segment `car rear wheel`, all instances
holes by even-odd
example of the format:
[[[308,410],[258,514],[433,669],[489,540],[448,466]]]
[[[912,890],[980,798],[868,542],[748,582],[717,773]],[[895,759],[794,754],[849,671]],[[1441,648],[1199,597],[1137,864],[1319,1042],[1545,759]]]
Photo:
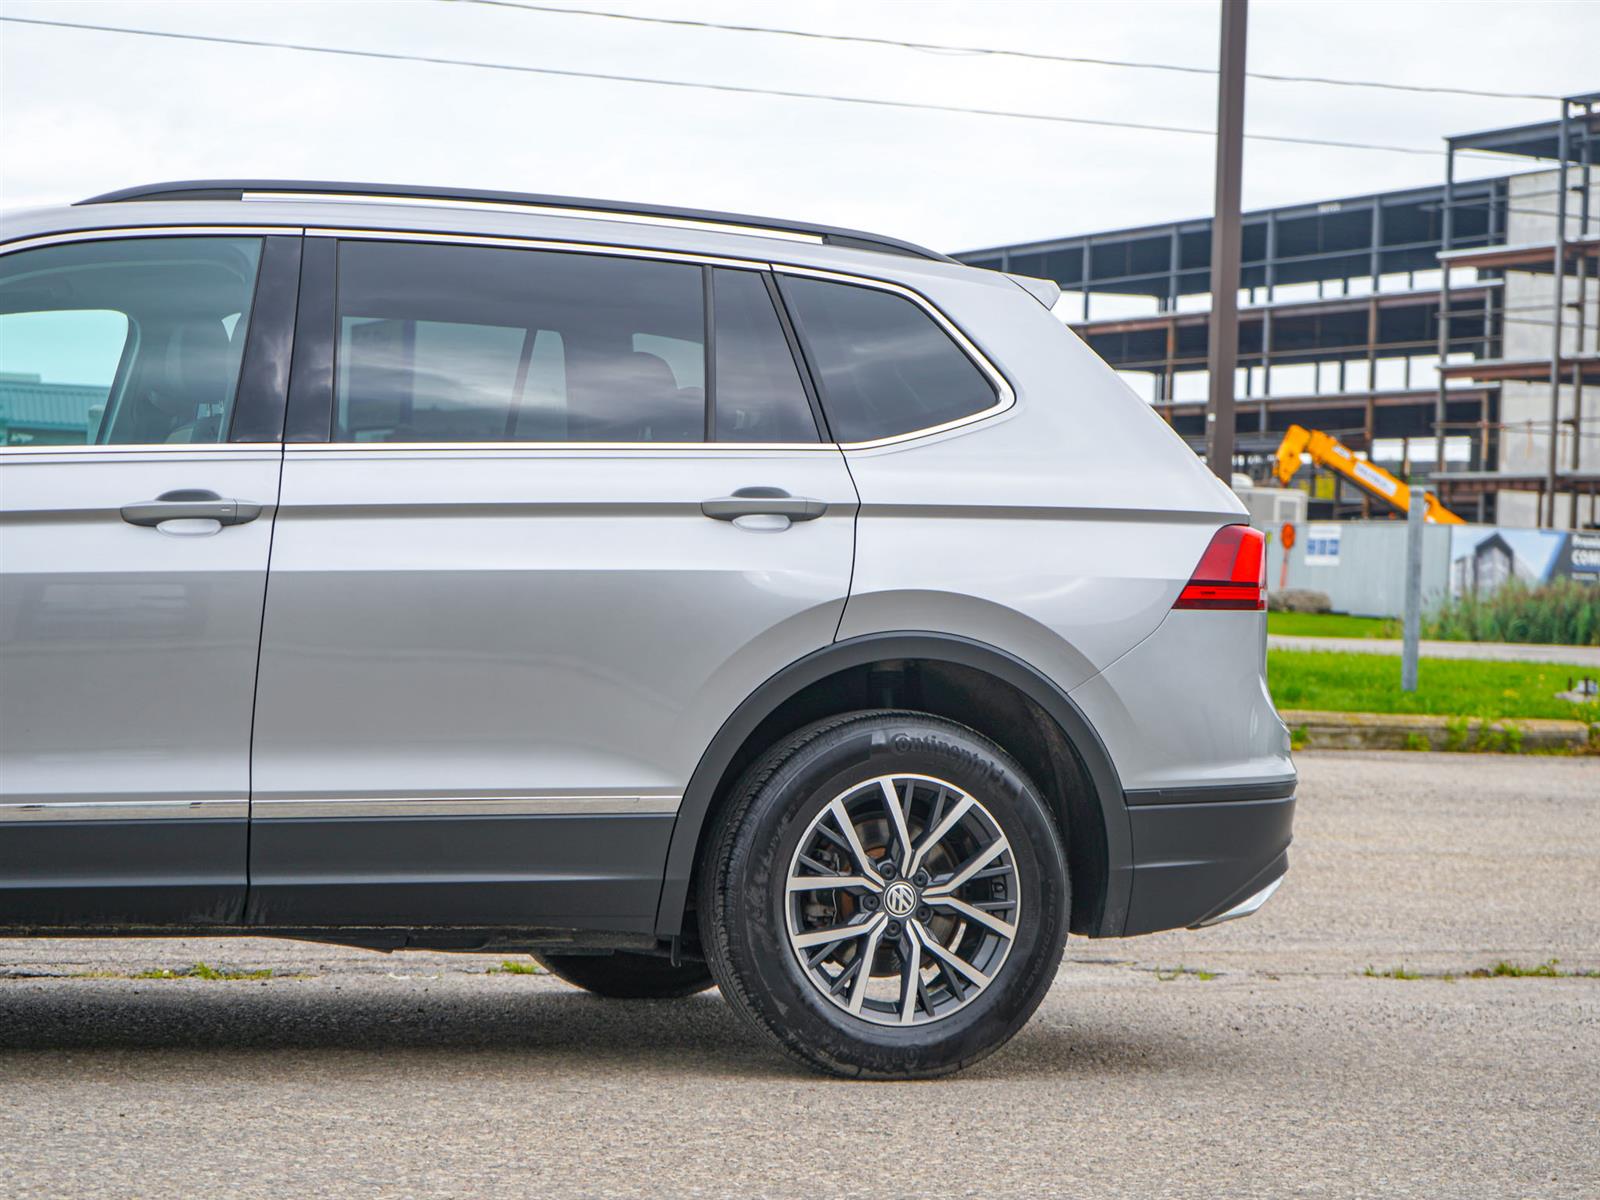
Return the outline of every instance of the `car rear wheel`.
[[[603,997],[622,999],[669,999],[686,997],[707,989],[713,982],[709,969],[702,962],[684,962],[675,966],[668,958],[623,951],[592,956],[537,953],[532,955],[547,971],[573,985]]]
[[[749,769],[717,821],[700,882],[701,936],[714,977],[734,1008],[793,1057],[826,1071],[857,1077],[912,1078],[943,1074],[973,1063],[1006,1042],[1030,1016],[1054,980],[1067,928],[1069,890],[1062,842],[1045,803],[1018,764],[987,738],[954,722],[918,712],[871,712],[824,720],[787,738]]]

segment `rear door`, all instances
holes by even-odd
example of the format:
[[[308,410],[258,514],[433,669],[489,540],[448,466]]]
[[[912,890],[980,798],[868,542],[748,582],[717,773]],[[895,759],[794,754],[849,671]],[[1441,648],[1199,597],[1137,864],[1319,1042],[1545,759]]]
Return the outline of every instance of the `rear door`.
[[[298,237],[173,234],[24,245],[0,251],[0,715],[0,926],[110,926],[227,924],[241,919],[245,892],[250,730],[261,612],[280,471],[284,372],[298,264]]]
[[[250,921],[261,924],[496,924],[650,930],[667,846],[682,788],[721,722],[763,679],[834,638],[849,585],[856,497],[840,452],[823,438],[766,274],[749,264],[423,241],[308,238],[306,278],[339,281],[303,294],[290,413],[289,445],[266,610],[255,748]]]

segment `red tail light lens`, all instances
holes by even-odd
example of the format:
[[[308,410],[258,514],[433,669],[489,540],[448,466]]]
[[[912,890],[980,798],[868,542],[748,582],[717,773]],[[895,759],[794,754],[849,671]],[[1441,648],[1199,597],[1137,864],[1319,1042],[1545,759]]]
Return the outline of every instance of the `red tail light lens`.
[[[1260,611],[1265,609],[1265,538],[1263,533],[1245,525],[1230,525],[1219,529],[1212,539],[1192,577],[1173,607],[1177,609],[1226,610],[1247,610]]]

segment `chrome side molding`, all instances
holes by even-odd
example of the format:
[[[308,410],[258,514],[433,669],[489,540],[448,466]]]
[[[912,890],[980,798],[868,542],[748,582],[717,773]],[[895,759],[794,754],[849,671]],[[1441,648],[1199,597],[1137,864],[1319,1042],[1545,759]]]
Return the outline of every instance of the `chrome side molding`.
[[[625,795],[591,794],[567,795],[308,797],[257,798],[250,807],[253,820],[360,818],[478,817],[671,815],[677,812],[682,796],[677,794]]]

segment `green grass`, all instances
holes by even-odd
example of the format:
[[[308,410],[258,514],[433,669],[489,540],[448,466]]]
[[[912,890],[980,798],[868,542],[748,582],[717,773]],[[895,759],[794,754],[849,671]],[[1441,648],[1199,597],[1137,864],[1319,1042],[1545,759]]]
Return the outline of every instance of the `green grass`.
[[[1419,689],[1411,694],[1400,691],[1400,657],[1338,652],[1269,650],[1268,677],[1274,702],[1279,708],[1338,712],[1409,713],[1488,718],[1553,718],[1600,722],[1600,703],[1577,704],[1556,697],[1573,680],[1595,671],[1573,666],[1423,658],[1419,665]]]
[[[1459,976],[1453,972],[1428,974],[1407,970],[1402,965],[1379,972],[1369,965],[1363,973],[1365,977],[1401,980],[1417,980],[1425,978],[1453,983],[1459,978],[1478,979],[1507,978],[1571,978],[1600,979],[1600,971],[1594,970],[1569,972],[1558,968],[1559,960],[1553,958],[1535,966],[1527,967],[1503,960],[1487,968],[1478,968],[1464,972]]]
[[[1491,968],[1481,968],[1468,973],[1471,978],[1600,978],[1600,971],[1588,971],[1570,972],[1559,969],[1559,959],[1552,958],[1531,968],[1501,960]]]
[[[167,968],[152,968],[141,971],[131,977],[138,979],[165,979],[196,978],[206,980],[261,980],[271,978],[273,974],[272,969],[248,970],[238,970],[213,967],[203,962],[197,962],[188,968],[175,970]]]
[[[1399,621],[1389,618],[1362,617],[1333,613],[1268,612],[1267,617],[1268,632],[1274,635],[1367,638],[1399,638],[1402,632]]]
[[[535,975],[543,973],[543,969],[535,963],[516,960],[505,960],[498,966],[488,968],[486,973],[493,974]]]

